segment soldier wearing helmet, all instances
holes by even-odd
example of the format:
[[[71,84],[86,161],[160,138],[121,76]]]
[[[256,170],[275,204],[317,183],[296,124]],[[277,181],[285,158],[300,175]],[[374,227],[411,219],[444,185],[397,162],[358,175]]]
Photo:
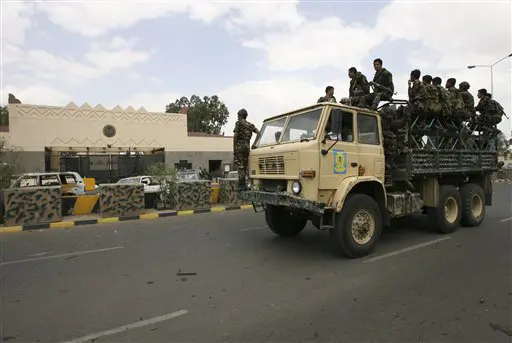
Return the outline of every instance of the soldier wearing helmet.
[[[465,108],[465,109],[469,114],[472,119],[476,114],[475,107],[474,98],[469,91],[470,87],[469,83],[465,81],[464,81],[459,84],[459,86],[460,94],[464,102]]]
[[[235,125],[233,142],[234,144],[234,159],[235,165],[238,171],[238,176],[239,180],[238,185],[238,190],[242,190],[246,189],[248,162],[248,158],[250,149],[250,141],[253,133],[259,136],[259,130],[251,123],[246,120],[248,114],[245,109],[238,110],[238,120]]]

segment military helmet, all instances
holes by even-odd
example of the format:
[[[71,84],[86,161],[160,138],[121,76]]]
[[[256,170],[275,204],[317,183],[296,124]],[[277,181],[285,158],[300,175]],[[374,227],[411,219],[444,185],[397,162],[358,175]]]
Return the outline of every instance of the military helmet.
[[[238,115],[240,115],[247,116],[248,114],[246,109],[243,108],[238,111]]]

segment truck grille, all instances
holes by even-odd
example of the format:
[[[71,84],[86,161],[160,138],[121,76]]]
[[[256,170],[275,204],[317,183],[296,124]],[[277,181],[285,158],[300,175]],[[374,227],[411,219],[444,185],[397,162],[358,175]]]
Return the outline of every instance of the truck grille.
[[[260,174],[269,175],[281,175],[285,174],[285,167],[284,156],[269,156],[263,157],[258,158],[258,166]]]

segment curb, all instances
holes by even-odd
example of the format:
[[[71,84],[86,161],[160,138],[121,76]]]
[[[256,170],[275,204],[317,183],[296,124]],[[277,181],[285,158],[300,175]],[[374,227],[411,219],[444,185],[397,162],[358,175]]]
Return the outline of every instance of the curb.
[[[241,210],[252,209],[253,205],[237,205],[239,206],[219,207],[215,207],[203,209],[191,210],[184,210],[145,214],[130,216],[113,217],[73,221],[64,221],[49,223],[29,225],[4,227],[0,227],[0,233],[5,233],[27,231],[45,229],[55,229],[70,228],[75,226],[99,224],[117,222],[137,220],[144,220],[169,217],[198,214],[209,213],[217,213],[236,210]]]

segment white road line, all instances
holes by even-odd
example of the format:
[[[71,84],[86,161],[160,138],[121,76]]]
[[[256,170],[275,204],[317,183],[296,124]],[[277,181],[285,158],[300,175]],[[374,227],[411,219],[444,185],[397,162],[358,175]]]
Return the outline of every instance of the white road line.
[[[162,321],[169,320],[186,314],[189,312],[186,310],[181,310],[176,312],[153,318],[122,326],[112,329],[96,333],[79,338],[76,338],[62,343],[80,343],[89,342],[100,337],[107,336],[123,332],[132,329],[154,324]]]
[[[261,226],[261,227],[245,228],[240,230],[243,231],[247,231],[261,229],[265,229],[269,227],[267,226]]]
[[[108,248],[101,249],[85,251],[82,251],[71,253],[48,256],[37,258],[28,259],[20,260],[5,262],[0,263],[0,266],[29,262],[41,261],[44,260],[65,257],[74,256],[87,254],[106,251],[107,251],[125,248],[123,246]]]
[[[512,217],[508,217],[510,218],[507,218],[500,220],[500,223],[507,222],[507,221],[511,221],[512,219]]]
[[[390,257],[395,256],[402,253],[407,252],[434,244],[442,241],[447,240],[452,238],[451,236],[447,236],[438,239],[419,244],[415,245],[399,250],[389,253],[378,256],[362,261],[362,263],[367,263],[377,261],[386,258]]]

